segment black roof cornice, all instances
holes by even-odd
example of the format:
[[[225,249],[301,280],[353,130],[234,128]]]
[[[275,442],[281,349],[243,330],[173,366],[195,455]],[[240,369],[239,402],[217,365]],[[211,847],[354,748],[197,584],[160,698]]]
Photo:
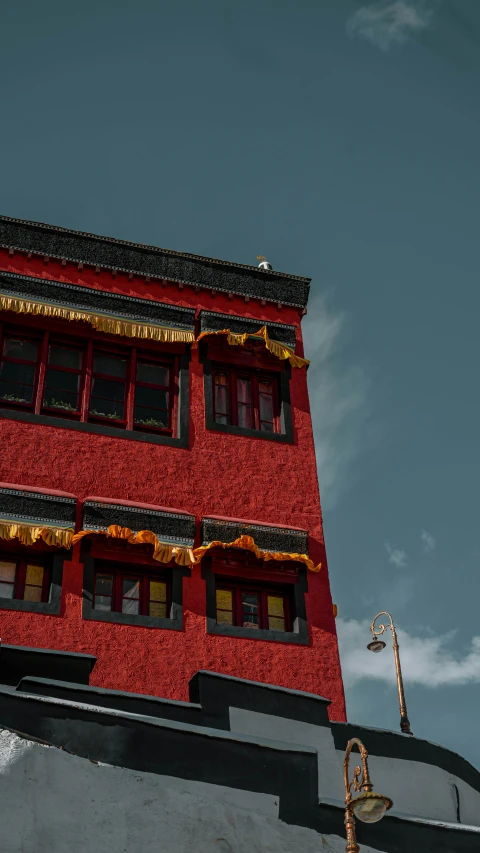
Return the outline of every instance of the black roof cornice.
[[[309,295],[310,279],[279,272],[262,270],[257,267],[233,263],[111,238],[40,223],[0,216],[0,246],[77,263],[81,263],[142,276],[161,279],[208,289],[302,308],[306,307]]]

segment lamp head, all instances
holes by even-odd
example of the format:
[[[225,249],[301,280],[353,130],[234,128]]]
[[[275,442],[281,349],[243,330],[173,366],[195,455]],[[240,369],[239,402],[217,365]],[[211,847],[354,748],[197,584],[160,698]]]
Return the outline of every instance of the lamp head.
[[[368,644],[367,647],[370,651],[377,653],[381,652],[386,646],[385,642],[378,640],[377,636],[373,634],[373,641]]]
[[[393,803],[388,797],[372,792],[364,792],[357,797],[351,800],[350,806],[356,818],[366,823],[374,823],[382,819],[386,811],[392,807]]]

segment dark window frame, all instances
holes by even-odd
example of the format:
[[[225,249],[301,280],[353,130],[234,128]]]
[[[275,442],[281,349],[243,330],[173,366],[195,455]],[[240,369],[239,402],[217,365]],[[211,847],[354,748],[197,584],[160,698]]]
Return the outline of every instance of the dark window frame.
[[[258,369],[245,369],[235,366],[227,366],[212,364],[213,392],[213,417],[215,422],[223,426],[239,426],[239,406],[250,407],[250,426],[240,428],[268,434],[281,434],[279,399],[279,375]],[[262,429],[262,423],[267,423],[266,419],[261,420],[260,407],[260,386],[262,382],[271,384],[272,390],[272,421],[268,421],[274,428],[270,431]],[[229,420],[228,425],[217,419],[226,413],[216,411],[216,386],[227,388],[227,410],[226,415]],[[238,380],[246,380],[249,384],[250,400],[248,404],[238,399]],[[225,385],[218,384],[216,380],[219,375],[226,375],[227,381]]]
[[[5,337],[35,341],[38,345],[38,354],[35,369],[33,399],[31,403],[22,403],[0,399],[0,414],[15,420],[25,421],[159,444],[188,447],[189,395],[189,369],[190,353],[188,349],[174,345],[164,345],[159,351],[155,351],[155,342],[148,342],[147,346],[141,341],[133,338],[130,344],[119,344],[106,335],[88,331],[72,334],[65,327],[49,324],[40,328],[28,324],[20,325],[0,319],[0,362],[3,357],[3,341]],[[126,358],[127,363],[125,390],[124,418],[118,420],[90,415],[89,408],[91,394],[93,358],[95,353]],[[43,404],[50,344],[72,348],[82,351],[81,381],[78,393],[79,402],[76,410],[59,409]],[[135,423],[135,388],[147,386],[145,382],[136,380],[136,362],[165,366],[169,371],[169,421],[166,427]],[[75,372],[52,364],[53,369]]]
[[[60,549],[42,548],[41,544],[37,543],[33,546],[22,546],[14,542],[4,542],[0,550],[0,560],[17,563],[14,586],[14,598],[0,598],[0,610],[11,610],[41,613],[51,615],[60,615],[64,561],[71,558],[71,550]],[[42,601],[38,602],[30,601],[15,596],[24,593],[26,570],[27,563],[34,564],[43,564],[44,570],[42,594]]]
[[[228,573],[228,578],[212,556],[204,556],[201,566],[202,576],[206,584],[206,624],[207,634],[235,637],[241,639],[249,639],[300,645],[310,645],[310,641],[307,622],[305,595],[308,591],[307,570],[303,564],[296,564],[295,582],[281,577],[278,572],[268,567],[268,562],[264,564],[258,562],[258,566],[252,562]],[[217,623],[216,592],[217,588],[225,588],[230,582],[232,586],[245,586],[245,588],[268,590],[269,594],[285,594],[284,586],[290,582],[291,590],[289,597],[291,631],[281,631],[265,628],[253,628]]]
[[[294,444],[294,434],[290,393],[291,367],[289,363],[283,363],[276,371],[270,367],[258,367],[250,363],[237,365],[229,359],[220,360],[215,352],[215,361],[209,357],[208,343],[203,340],[200,344],[200,360],[203,365],[204,377],[205,417],[205,424],[207,429],[235,435],[283,443]],[[214,382],[214,371],[231,371],[235,368],[238,373],[251,374],[257,376],[271,376],[276,378],[277,396],[277,402],[278,432],[270,432],[242,427],[235,424],[227,424],[217,423],[215,419],[214,400],[215,391]]]
[[[282,598],[284,603],[284,611],[285,633],[291,633],[293,629],[291,618],[292,607],[291,602],[291,593],[280,587],[270,586],[261,581],[256,582],[250,578],[232,578],[231,580],[220,575],[216,575],[216,591],[232,591],[233,619],[233,625],[237,627],[244,627],[243,622],[243,605],[242,594],[253,594],[258,596],[259,605],[258,612],[259,623],[256,631],[273,630],[269,628],[268,596]],[[217,621],[217,624],[226,624]],[[219,609],[217,606],[217,615]]]
[[[191,576],[190,568],[180,566],[173,561],[167,565],[159,563],[151,557],[151,546],[140,546],[132,545],[128,551],[119,552],[104,550],[86,536],[82,541],[81,555],[80,559],[84,566],[83,577],[83,598],[82,615],[83,619],[114,624],[121,624],[144,628],[152,628],[183,631],[183,578]],[[143,575],[152,579],[159,579],[167,581],[169,617],[156,617],[143,614],[138,615],[116,611],[94,610],[95,580],[96,573],[105,574],[112,573],[116,570],[126,577]],[[110,571],[105,567],[111,562],[112,567]],[[117,568],[123,563],[125,569]],[[139,549],[137,553],[130,549]]]
[[[171,580],[168,576],[169,572],[162,571],[162,564],[158,564],[158,568],[152,566],[152,571],[146,572],[140,565],[133,563],[126,564],[121,568],[115,560],[106,560],[96,559],[95,564],[95,571],[93,591],[93,609],[95,610],[95,600],[97,596],[96,587],[96,581],[98,576],[112,575],[112,611],[95,611],[98,612],[106,612],[123,613],[122,607],[124,599],[129,597],[123,594],[123,580],[139,580],[139,614],[125,614],[131,616],[149,616],[149,604],[151,600],[148,594],[149,581],[159,581],[166,584],[166,612],[169,613],[171,608]],[[155,618],[165,618],[163,617],[151,617]]]

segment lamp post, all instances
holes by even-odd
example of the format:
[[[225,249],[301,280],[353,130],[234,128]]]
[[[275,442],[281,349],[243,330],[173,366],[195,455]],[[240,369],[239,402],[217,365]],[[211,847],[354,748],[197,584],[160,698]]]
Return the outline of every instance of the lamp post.
[[[394,654],[396,673],[400,712],[400,727],[402,732],[406,734],[413,735],[407,713],[400,659],[399,652],[399,648],[396,631],[391,615],[385,611],[381,611],[374,619],[371,624],[371,629],[373,640],[367,647],[370,651],[377,653],[381,652],[386,646],[385,642],[378,639],[378,636],[383,634],[389,627],[392,633],[393,648]],[[390,621],[389,625],[380,624],[376,626],[375,624],[378,618],[383,615],[387,616]]]
[[[380,820],[387,810],[391,808],[393,804],[390,798],[373,792],[368,767],[368,752],[363,743],[357,738],[353,738],[347,744],[344,762],[345,803],[346,853],[359,853],[360,848],[356,841],[355,824],[355,817],[366,823],[374,823]],[[354,746],[358,747],[361,759],[361,767],[356,765],[353,775],[353,779],[349,781],[349,763],[350,755]],[[352,785],[354,791],[364,791],[357,796],[352,797]]]

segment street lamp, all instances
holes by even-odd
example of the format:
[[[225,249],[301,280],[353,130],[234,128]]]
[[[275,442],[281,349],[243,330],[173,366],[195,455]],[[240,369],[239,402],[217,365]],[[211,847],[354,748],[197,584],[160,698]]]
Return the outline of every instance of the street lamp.
[[[399,648],[396,631],[391,615],[383,610],[374,619],[371,624],[371,629],[373,640],[367,647],[370,651],[377,653],[381,652],[386,646],[385,642],[378,639],[378,635],[383,634],[389,627],[392,633],[392,636],[396,673],[400,712],[400,727],[402,732],[406,734],[413,735],[410,728],[410,723],[408,718],[405,697],[401,667],[399,653]],[[380,624],[376,626],[375,624],[378,618],[383,615],[387,616],[390,621],[389,625]]]
[[[363,743],[357,738],[352,738],[347,744],[344,762],[345,803],[346,853],[359,853],[360,848],[356,841],[355,824],[355,817],[366,823],[374,823],[380,820],[387,810],[391,808],[393,804],[390,798],[373,792],[368,770],[368,753]],[[356,766],[353,775],[353,779],[349,781],[349,761],[352,750],[355,745],[359,748],[362,766]],[[358,796],[352,797],[351,789],[353,785],[353,791],[363,791]]]

